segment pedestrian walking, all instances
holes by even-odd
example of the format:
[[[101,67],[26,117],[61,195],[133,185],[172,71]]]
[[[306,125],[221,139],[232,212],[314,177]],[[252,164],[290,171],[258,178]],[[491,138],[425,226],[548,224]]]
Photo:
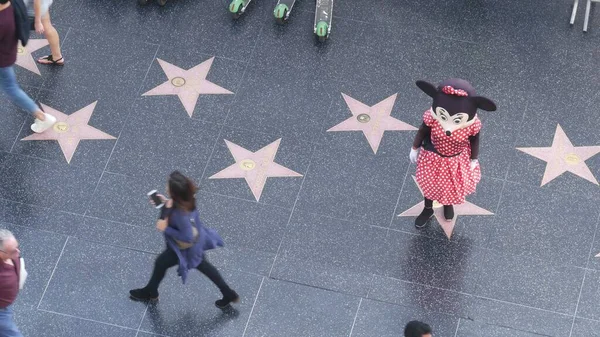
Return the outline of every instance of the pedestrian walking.
[[[20,87],[17,82],[13,66],[16,61],[17,55],[18,41],[20,40],[23,46],[26,46],[29,38],[29,21],[27,15],[26,8],[22,0],[0,0],[0,86],[10,99],[12,103],[31,114],[35,119],[30,128],[35,132],[40,133],[45,131],[56,123],[56,118],[49,114],[44,113],[38,106]]]
[[[158,195],[164,205],[161,210],[161,214],[156,226],[159,231],[163,232],[166,242],[166,249],[156,259],[152,276],[144,288],[130,290],[130,297],[135,300],[144,301],[157,301],[159,296],[158,288],[168,269],[179,264],[178,273],[184,284],[189,269],[197,269],[212,281],[222,293],[222,299],[216,301],[215,305],[222,309],[228,307],[230,303],[240,301],[237,293],[229,287],[218,271],[206,258],[204,252],[224,245],[221,237],[214,231],[205,227],[200,220],[196,204],[195,195],[197,188],[191,180],[177,171],[170,174],[167,185],[167,193],[171,199]]]
[[[38,59],[39,64],[54,65],[63,66],[65,61],[62,55],[60,45],[60,38],[58,32],[52,24],[50,14],[50,8],[54,0],[28,0],[34,2],[29,7],[29,15],[34,17],[34,26],[36,33],[43,34],[49,43],[51,54]]]
[[[404,332],[404,336],[407,337],[432,337],[432,331],[431,327],[427,324],[419,321],[410,321],[406,326]]]
[[[0,229],[0,336],[5,337],[23,337],[18,329],[13,319],[13,314],[12,305],[16,299],[19,291],[22,287],[26,275],[20,257],[19,245],[13,234],[9,231],[5,229]]]

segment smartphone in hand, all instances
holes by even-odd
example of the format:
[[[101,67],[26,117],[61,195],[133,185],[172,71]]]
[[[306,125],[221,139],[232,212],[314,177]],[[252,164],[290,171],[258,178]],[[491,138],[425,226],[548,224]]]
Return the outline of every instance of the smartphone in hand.
[[[151,201],[154,203],[155,207],[156,208],[158,209],[164,206],[164,201],[159,197],[157,191],[155,190],[153,190],[147,193],[147,194]]]

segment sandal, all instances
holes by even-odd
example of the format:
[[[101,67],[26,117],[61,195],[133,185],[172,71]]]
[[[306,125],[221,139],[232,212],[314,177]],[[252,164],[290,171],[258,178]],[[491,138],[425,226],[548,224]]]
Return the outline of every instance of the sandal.
[[[38,59],[38,63],[48,65],[64,66],[64,59],[62,56],[60,59],[56,60],[54,60],[52,55],[49,55]]]

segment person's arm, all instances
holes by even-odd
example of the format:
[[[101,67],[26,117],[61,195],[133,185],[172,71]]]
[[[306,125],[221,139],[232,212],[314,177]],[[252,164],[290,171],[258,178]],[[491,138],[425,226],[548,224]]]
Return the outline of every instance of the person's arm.
[[[159,195],[159,198],[163,199],[164,205],[161,209],[161,211],[158,221],[157,219],[156,228],[163,233],[168,226],[169,218],[171,214],[173,209],[172,208],[173,204],[172,200],[167,200],[163,195]],[[151,200],[150,203],[154,204]]]
[[[165,228],[165,234],[171,237],[176,240],[185,242],[190,243],[194,240],[193,236],[192,225],[187,216],[176,216],[173,220],[170,225]]]
[[[472,136],[469,137],[470,146],[471,148],[471,154],[470,159],[472,160],[476,160],[478,159],[479,147],[479,143],[480,135],[478,132],[476,135]]]
[[[4,41],[7,40],[6,38],[6,34],[7,35],[5,30],[0,30],[0,41]],[[15,27],[15,34],[17,34],[18,37],[18,32],[16,30],[17,30]],[[12,36],[11,37],[12,39]]]
[[[416,150],[421,147],[422,144],[424,139],[430,135],[431,130],[432,129],[428,126],[423,122],[420,127],[415,136],[412,147],[413,150]]]

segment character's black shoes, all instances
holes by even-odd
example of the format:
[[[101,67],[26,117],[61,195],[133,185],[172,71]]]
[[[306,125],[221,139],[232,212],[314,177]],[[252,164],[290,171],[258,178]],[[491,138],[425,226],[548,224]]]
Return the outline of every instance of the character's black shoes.
[[[419,229],[425,227],[431,217],[433,216],[434,212],[432,208],[430,207],[424,207],[424,208],[420,215],[416,218],[415,223],[415,227]]]
[[[130,298],[137,301],[157,301],[158,299],[158,293],[151,293],[147,290],[144,288],[140,288],[142,289],[138,289],[130,290]]]
[[[230,306],[231,303],[238,303],[240,300],[239,296],[234,290],[230,295],[226,296],[225,296],[220,300],[215,301],[215,306],[220,309],[224,309]]]
[[[445,205],[443,206],[444,212],[444,216],[447,221],[451,221],[454,217],[454,210],[452,205]]]

